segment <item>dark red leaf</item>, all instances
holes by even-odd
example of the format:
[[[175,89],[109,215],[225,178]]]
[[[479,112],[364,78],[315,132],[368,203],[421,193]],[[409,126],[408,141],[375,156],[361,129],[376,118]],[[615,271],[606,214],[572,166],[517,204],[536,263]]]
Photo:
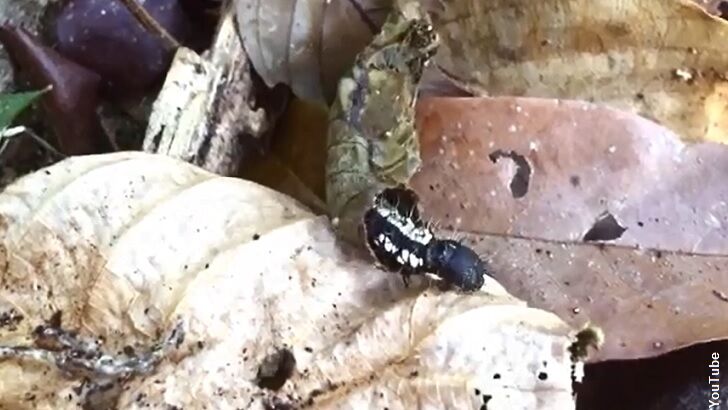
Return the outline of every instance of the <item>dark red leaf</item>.
[[[38,39],[23,29],[7,25],[0,27],[0,42],[4,45],[20,74],[29,81],[32,89],[40,89],[52,84],[53,89],[40,100],[49,124],[55,134],[59,151],[69,155],[79,155],[109,151],[111,147],[101,128],[95,111],[98,103],[98,94],[100,79],[98,75],[65,58],[52,49],[41,44]]]

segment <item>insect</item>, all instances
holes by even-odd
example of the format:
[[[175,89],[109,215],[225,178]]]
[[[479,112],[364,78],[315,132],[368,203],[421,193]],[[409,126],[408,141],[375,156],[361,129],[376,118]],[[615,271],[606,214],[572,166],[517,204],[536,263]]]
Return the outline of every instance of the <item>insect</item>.
[[[405,284],[409,284],[409,276],[417,274],[432,273],[449,285],[453,285],[465,291],[473,291],[481,288],[484,282],[484,275],[489,274],[487,265],[472,249],[455,240],[437,238],[420,214],[417,195],[411,190],[401,187],[385,189],[375,197],[372,207],[364,213],[364,227],[367,246],[381,265],[390,270],[401,272]]]

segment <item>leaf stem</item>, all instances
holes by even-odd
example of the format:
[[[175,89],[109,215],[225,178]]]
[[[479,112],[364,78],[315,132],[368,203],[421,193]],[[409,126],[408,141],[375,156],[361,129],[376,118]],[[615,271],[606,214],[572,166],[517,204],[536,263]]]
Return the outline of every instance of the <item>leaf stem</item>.
[[[66,155],[57,150],[45,140],[39,136],[32,130],[24,126],[17,126],[0,130],[0,155],[2,155],[7,148],[9,144],[10,139],[22,136],[27,136],[34,140],[38,144],[48,151],[62,159],[66,158]]]
[[[148,31],[160,37],[164,42],[166,47],[172,50],[180,48],[181,44],[163,27],[136,1],[138,0],[120,0],[120,1],[142,26]]]

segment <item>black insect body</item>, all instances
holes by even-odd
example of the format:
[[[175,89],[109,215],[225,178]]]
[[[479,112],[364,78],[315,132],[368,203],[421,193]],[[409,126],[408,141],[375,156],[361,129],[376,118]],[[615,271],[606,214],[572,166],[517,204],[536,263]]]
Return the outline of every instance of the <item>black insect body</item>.
[[[428,246],[435,237],[420,217],[416,204],[416,198],[409,195],[412,191],[404,191],[398,195],[394,189],[387,189],[375,199],[375,205],[366,212],[364,217],[367,245],[379,262],[390,270],[400,270],[406,283],[410,275],[422,273],[427,265]]]
[[[410,275],[416,274],[433,273],[446,283],[467,291],[473,291],[481,288],[484,282],[484,274],[488,274],[487,266],[473,250],[457,241],[437,238],[427,224],[420,217],[417,196],[413,191],[402,188],[393,188],[385,190],[375,198],[373,206],[365,213],[364,222],[367,245],[379,262],[388,269],[401,272],[406,284]]]
[[[473,250],[457,241],[451,240],[435,240],[428,248],[428,252],[427,259],[429,263],[428,269],[435,273],[447,283],[452,284],[464,290],[476,290],[481,288],[484,283],[484,274],[488,274],[486,265],[481,259]]]

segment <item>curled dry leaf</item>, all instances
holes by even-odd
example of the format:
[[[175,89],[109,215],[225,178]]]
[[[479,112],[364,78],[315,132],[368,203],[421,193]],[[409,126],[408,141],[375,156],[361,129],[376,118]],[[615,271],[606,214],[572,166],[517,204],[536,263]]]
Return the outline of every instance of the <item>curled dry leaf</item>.
[[[595,359],[633,358],[653,355],[701,341],[728,337],[728,239],[728,189],[724,182],[728,169],[728,147],[713,143],[685,145],[671,131],[638,116],[586,103],[503,97],[499,98],[435,98],[423,100],[417,109],[423,167],[410,183],[421,195],[425,211],[445,228],[462,233],[477,242],[476,249],[491,257],[496,278],[514,294],[578,326],[590,320],[605,331],[606,343]]]
[[[573,99],[602,102],[621,109],[631,110],[667,126],[685,139],[728,141],[728,115],[726,111],[728,58],[725,50],[728,37],[728,22],[711,15],[690,0],[644,0],[624,1],[602,0],[550,0],[541,2],[504,0],[491,1],[486,8],[480,0],[421,0],[429,5],[443,38],[443,44],[437,62],[452,78],[474,91],[491,95],[509,95]]]
[[[351,65],[357,53],[367,45],[383,23],[392,6],[393,0],[235,0],[240,33],[246,50],[256,70],[270,88],[280,82],[289,85],[298,97],[327,103],[333,100],[338,80]]]
[[[111,352],[126,346],[145,343],[166,333],[181,320],[185,331],[184,343],[151,376],[138,378],[125,387],[117,408],[198,408],[212,403],[220,407],[259,409],[272,404],[309,405],[313,408],[404,408],[425,407],[473,408],[487,403],[488,409],[574,409],[571,393],[574,332],[553,314],[527,307],[491,279],[479,293],[468,295],[437,291],[424,280],[416,280],[406,289],[397,275],[375,269],[368,260],[336,240],[325,218],[315,217],[290,198],[250,182],[217,176],[163,156],[135,153],[73,158],[19,180],[0,196],[0,274],[4,285],[0,295],[0,311],[15,320],[0,328],[0,345],[24,343],[31,329],[59,309],[64,315],[64,327],[80,327],[82,334],[102,337]],[[76,408],[78,381],[65,379],[55,370],[42,365],[10,360],[0,362],[0,408]]]
[[[342,238],[361,243],[361,223],[364,213],[371,205],[376,194],[385,188],[407,183],[420,165],[419,145],[414,125],[414,110],[418,85],[426,65],[437,49],[438,41],[428,16],[415,1],[405,2],[391,13],[381,30],[370,44],[357,57],[354,66],[340,82],[337,97],[330,110],[327,140],[326,187],[328,212],[338,221],[338,231]]]

